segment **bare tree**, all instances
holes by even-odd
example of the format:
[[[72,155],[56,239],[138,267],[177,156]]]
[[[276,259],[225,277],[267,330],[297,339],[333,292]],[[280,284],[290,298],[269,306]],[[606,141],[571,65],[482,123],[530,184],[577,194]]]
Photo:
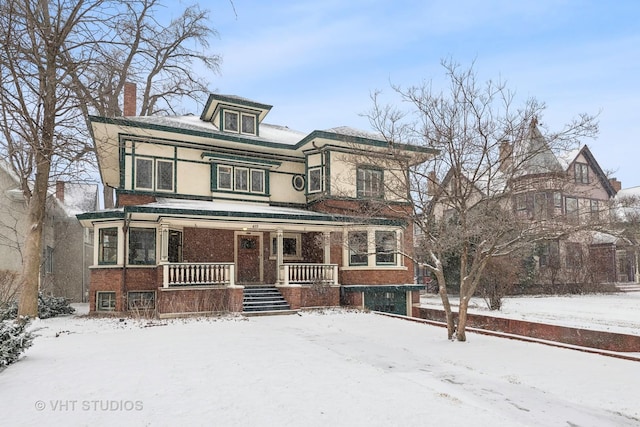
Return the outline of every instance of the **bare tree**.
[[[515,197],[533,188],[544,188],[562,191],[566,175],[546,158],[551,151],[575,148],[581,138],[594,136],[597,132],[597,122],[593,116],[582,114],[559,132],[540,134],[538,120],[546,106],[531,97],[516,106],[516,95],[501,81],[478,82],[473,67],[465,70],[450,60],[442,62],[449,84],[445,91],[439,91],[429,82],[405,89],[398,87],[392,88],[411,109],[407,112],[392,106],[379,104],[377,93],[373,95],[374,106],[367,115],[373,127],[391,143],[406,142],[437,150],[439,154],[430,161],[417,164],[411,169],[411,190],[409,194],[414,208],[413,219],[420,232],[422,262],[436,277],[447,320],[449,338],[466,341],[466,322],[468,305],[490,261],[537,241],[558,237],[575,229],[555,220],[553,209],[543,208],[550,215],[543,221],[521,218],[511,202]],[[457,329],[455,324],[448,296],[444,264],[452,254],[459,258],[459,278],[460,300]],[[533,167],[539,168],[536,179],[530,179]],[[523,179],[525,169],[529,178]]]
[[[166,26],[161,23],[158,14],[161,4],[155,0],[71,0],[26,2],[15,0],[1,0],[0,5],[0,82],[0,146],[20,179],[27,206],[27,227],[23,251],[19,315],[36,316],[39,268],[41,262],[43,226],[45,220],[48,189],[51,179],[65,174],[78,175],[93,153],[86,126],[88,113],[117,115],[117,102],[126,79],[143,82],[141,113],[146,114],[171,111],[171,104],[176,97],[186,96],[196,98],[206,92],[206,82],[198,77],[192,65],[197,61],[204,63],[206,69],[217,69],[220,57],[206,54],[208,37],[215,34],[207,24],[207,14],[194,5]]]

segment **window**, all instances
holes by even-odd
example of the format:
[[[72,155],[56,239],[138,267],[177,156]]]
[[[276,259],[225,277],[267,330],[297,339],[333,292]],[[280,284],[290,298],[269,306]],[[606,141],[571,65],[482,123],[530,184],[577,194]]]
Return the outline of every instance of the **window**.
[[[225,131],[238,132],[239,128],[238,125],[239,113],[232,111],[224,111],[223,122],[223,127]]]
[[[144,189],[153,190],[153,162],[151,159],[141,158],[136,159],[135,183],[135,187],[140,189]]]
[[[540,220],[547,219],[547,193],[536,193],[534,196],[534,218]]]
[[[214,165],[211,172],[217,174],[216,178],[212,184],[212,191],[221,190],[257,193],[264,194],[268,192],[267,179],[266,171],[262,169],[252,169],[245,167],[222,165]]]
[[[137,292],[128,292],[127,297],[128,310],[151,310],[155,309],[155,292],[151,291],[141,291]]]
[[[111,311],[115,310],[116,304],[116,296],[115,292],[97,292],[96,297],[96,311]]]
[[[296,233],[285,233],[283,236],[283,259],[301,259],[301,235]],[[271,257],[276,258],[278,249],[277,242],[277,234],[273,233],[271,235]]]
[[[349,265],[351,266],[368,265],[368,250],[367,231],[354,231],[348,233],[349,261]]]
[[[575,163],[574,166],[575,178],[575,182],[578,183],[587,184],[589,183],[588,174],[588,166],[587,164],[579,163]]]
[[[233,172],[232,167],[226,166],[218,166],[217,189],[223,189],[232,190],[232,174]]]
[[[303,175],[294,175],[292,179],[292,184],[294,188],[296,191],[300,191],[304,190],[305,186],[305,179]]]
[[[54,251],[52,247],[48,246],[46,246],[45,251],[45,273],[53,273],[53,253]]]
[[[382,198],[384,194],[383,189],[383,171],[378,169],[358,168],[357,173],[357,197],[362,198]]]
[[[145,190],[170,191],[174,191],[174,162],[171,160],[166,160],[142,158],[135,158],[135,188]],[[155,163],[155,187],[154,184],[154,161]]]
[[[156,230],[152,228],[131,228],[129,232],[129,264],[146,265],[150,265],[155,264],[156,258]]]
[[[579,243],[566,243],[566,257],[565,259],[566,267],[574,269],[582,267],[582,251],[581,247]]]
[[[242,114],[242,119],[241,117],[242,124],[242,128],[241,130],[243,134],[250,134],[255,135],[256,133],[256,128],[255,124],[256,122],[256,118],[254,115],[250,115]]]
[[[116,264],[117,262],[118,229],[115,226],[110,228],[103,228],[99,229],[98,261],[98,264]]]
[[[553,196],[554,208],[562,208],[562,194],[559,192],[553,192]]]
[[[558,241],[550,241],[539,244],[537,250],[539,258],[539,267],[558,268],[559,266],[559,245]]]
[[[396,262],[397,242],[395,232],[391,231],[375,231],[376,253],[376,265],[384,265],[395,264]]]
[[[599,219],[599,201],[597,200],[590,200],[590,210],[591,220],[595,220]]]
[[[257,170],[251,169],[251,192],[256,193],[264,193],[264,189],[265,173],[263,170]]]
[[[566,197],[565,200],[565,211],[568,218],[576,220],[578,217],[579,213],[578,208],[578,198]]]
[[[527,202],[526,194],[518,194],[515,196],[515,200],[516,210],[519,211],[526,211],[527,209],[527,205],[526,200]]]
[[[309,193],[317,192],[322,191],[322,169],[318,167],[319,168],[315,168],[309,169]]]
[[[157,178],[156,189],[163,191],[173,191],[173,186],[174,182],[173,175],[173,162],[168,161],[156,160],[156,174]]]
[[[248,169],[243,168],[239,168],[235,167],[235,191],[243,191],[247,192],[249,190],[248,177]]]
[[[168,262],[183,262],[182,240],[182,232],[175,230],[169,230],[168,247]]]

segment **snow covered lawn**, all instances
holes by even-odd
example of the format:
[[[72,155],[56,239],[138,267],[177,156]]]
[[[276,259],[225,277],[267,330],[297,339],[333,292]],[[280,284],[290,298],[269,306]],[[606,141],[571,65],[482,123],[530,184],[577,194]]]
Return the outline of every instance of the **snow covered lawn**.
[[[469,307],[469,312],[479,314],[573,327],[636,335],[640,335],[640,292],[628,293],[562,296],[519,296],[504,298],[502,310],[496,311],[490,311],[482,298],[473,298]],[[421,306],[441,309],[442,305],[439,295],[428,294],[421,297]],[[456,311],[459,300],[453,296],[450,301]]]
[[[245,426],[555,426],[631,426],[640,424],[640,363],[636,362],[470,333],[465,343],[447,341],[445,329],[368,313],[334,311],[287,316],[241,318],[237,317],[160,321],[102,319],[72,316],[37,321],[40,335],[22,360],[0,373],[0,424],[10,426],[60,425]]]

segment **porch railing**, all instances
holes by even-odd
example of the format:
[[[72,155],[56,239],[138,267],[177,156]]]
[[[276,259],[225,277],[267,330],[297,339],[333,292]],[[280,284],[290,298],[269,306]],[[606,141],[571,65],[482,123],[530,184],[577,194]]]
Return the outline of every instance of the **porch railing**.
[[[169,263],[163,265],[163,287],[194,286],[220,285],[231,286],[235,285],[235,272],[233,263]]]
[[[279,273],[279,282],[284,285],[295,284],[306,284],[321,283],[331,285],[338,285],[338,264],[320,264],[292,263],[281,265]]]

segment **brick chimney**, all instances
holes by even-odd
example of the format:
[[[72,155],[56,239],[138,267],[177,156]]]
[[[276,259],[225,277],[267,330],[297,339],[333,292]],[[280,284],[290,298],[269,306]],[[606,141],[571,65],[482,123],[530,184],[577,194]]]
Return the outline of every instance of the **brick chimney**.
[[[427,195],[430,196],[434,196],[436,193],[438,183],[436,173],[435,171],[431,171],[428,173],[427,188]]]
[[[620,180],[619,182],[616,178],[610,178],[609,181],[611,185],[617,193],[618,192],[622,189]]]
[[[499,170],[504,171],[511,165],[512,147],[508,140],[502,140],[499,147]]]
[[[136,83],[126,82],[124,86],[124,97],[123,114],[126,118],[126,116],[136,116]]]
[[[64,181],[56,181],[56,198],[62,203],[64,203],[65,183]]]

